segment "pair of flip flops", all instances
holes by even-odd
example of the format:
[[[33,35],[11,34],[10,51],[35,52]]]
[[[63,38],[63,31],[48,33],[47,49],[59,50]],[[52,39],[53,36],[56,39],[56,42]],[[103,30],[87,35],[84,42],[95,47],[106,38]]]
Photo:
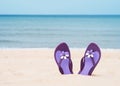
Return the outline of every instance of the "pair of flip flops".
[[[81,60],[80,67],[81,65],[80,70],[78,73],[78,74],[87,75],[91,75],[99,61],[101,56],[101,53],[100,48],[96,45],[98,44],[92,43],[90,43],[87,48],[83,57]],[[60,44],[59,44],[55,50],[54,54],[55,60],[58,66],[59,70],[61,74],[73,74],[73,70],[71,69],[73,69],[73,65],[72,63],[70,51],[68,45],[66,43],[62,43]]]

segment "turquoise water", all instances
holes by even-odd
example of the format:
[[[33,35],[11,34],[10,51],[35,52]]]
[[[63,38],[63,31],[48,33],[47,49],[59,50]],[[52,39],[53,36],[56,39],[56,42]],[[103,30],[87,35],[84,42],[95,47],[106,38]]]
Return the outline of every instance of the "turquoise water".
[[[0,48],[54,48],[58,44],[61,42],[67,42],[70,47],[73,48],[86,48],[89,43],[93,42],[97,43],[100,47],[105,48],[120,48],[120,16],[96,16],[88,16],[83,15],[79,16],[80,15],[74,16],[76,15],[71,16],[59,15],[58,16],[52,15],[34,15],[30,16],[20,15],[1,15],[0,18]]]

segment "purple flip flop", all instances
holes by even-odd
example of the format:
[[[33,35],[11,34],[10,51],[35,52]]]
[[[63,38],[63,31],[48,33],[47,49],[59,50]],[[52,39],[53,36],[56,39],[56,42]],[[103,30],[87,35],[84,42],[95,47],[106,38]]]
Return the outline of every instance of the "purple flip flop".
[[[91,75],[99,61],[101,57],[101,53],[100,48],[96,45],[98,44],[92,43],[90,43],[85,52],[84,56],[81,60],[81,62],[80,66],[81,66],[80,70],[78,74],[87,75]]]
[[[72,62],[69,48],[66,43],[62,43],[60,44],[59,44],[55,50],[54,54],[55,60],[58,66],[59,70],[61,74],[73,74],[72,67],[73,69],[73,65]]]

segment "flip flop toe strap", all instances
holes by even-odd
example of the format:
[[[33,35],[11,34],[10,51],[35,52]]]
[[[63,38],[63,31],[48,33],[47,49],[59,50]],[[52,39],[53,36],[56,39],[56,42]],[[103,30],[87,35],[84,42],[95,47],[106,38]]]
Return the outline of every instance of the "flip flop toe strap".
[[[58,64],[61,65],[62,61],[65,60],[70,59],[68,57],[65,59],[64,58],[60,59],[60,60]]]
[[[91,59],[93,65],[95,65],[94,56],[95,51],[93,50],[88,50],[85,55],[86,55],[86,57]]]
[[[94,66],[95,64],[94,58],[91,58],[91,60],[93,64]]]

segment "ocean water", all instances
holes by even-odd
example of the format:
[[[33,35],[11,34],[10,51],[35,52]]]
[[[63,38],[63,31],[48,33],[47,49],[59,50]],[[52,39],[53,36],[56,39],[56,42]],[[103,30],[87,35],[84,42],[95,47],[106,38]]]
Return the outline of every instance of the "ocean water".
[[[106,15],[106,16],[101,15],[95,16],[96,15],[91,16],[85,15],[60,15],[17,15],[1,15],[0,18],[0,48],[55,48],[58,44],[62,42],[66,42],[71,48],[85,48],[87,47],[89,43],[94,42],[100,46],[102,48],[109,48],[120,49],[120,16],[111,15],[111,16]]]

